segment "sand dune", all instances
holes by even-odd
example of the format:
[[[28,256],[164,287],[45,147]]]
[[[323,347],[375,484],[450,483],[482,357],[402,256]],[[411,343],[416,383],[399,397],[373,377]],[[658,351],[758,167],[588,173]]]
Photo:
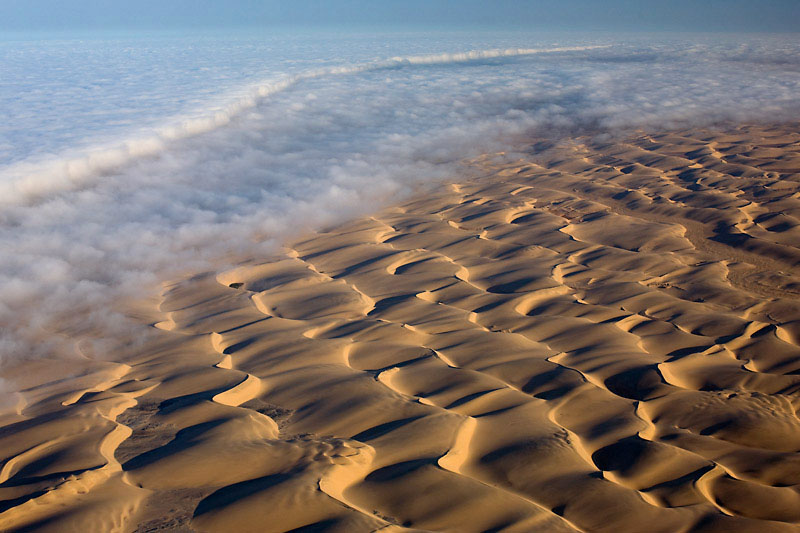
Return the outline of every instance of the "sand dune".
[[[511,162],[490,155],[470,163],[485,176],[471,182],[444,186],[405,203],[289,243],[284,254],[215,274],[205,274],[167,284],[151,322],[163,331],[155,341],[109,362],[82,360],[83,375],[65,379],[56,361],[38,361],[9,374],[19,391],[0,419],[0,531],[340,531],[565,532],[800,531],[800,210],[800,135],[795,127],[748,126],[714,131],[683,131],[605,141],[577,139],[559,144],[534,142],[526,159]]]

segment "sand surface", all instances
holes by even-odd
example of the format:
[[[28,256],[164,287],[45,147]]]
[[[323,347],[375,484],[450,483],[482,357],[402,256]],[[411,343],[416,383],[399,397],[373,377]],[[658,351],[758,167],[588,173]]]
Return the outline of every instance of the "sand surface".
[[[140,313],[162,332],[153,343],[110,360],[38,361],[8,371],[7,378],[19,391],[0,414],[0,531],[135,531],[284,532],[288,531],[613,532],[800,532],[800,133],[792,126],[680,131],[608,141],[535,142],[524,159],[500,163],[491,155],[471,163],[484,177],[441,187],[408,202],[289,243],[284,253],[217,274],[200,275],[169,284],[151,309]],[[82,375],[64,378],[78,364]]]

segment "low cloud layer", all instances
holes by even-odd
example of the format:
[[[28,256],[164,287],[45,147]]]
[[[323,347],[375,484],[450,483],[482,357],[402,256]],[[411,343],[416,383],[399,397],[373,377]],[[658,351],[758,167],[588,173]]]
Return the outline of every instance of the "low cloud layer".
[[[632,128],[663,129],[728,121],[800,120],[800,45],[779,39],[713,40],[703,39],[617,40],[534,42],[482,39],[483,53],[453,55],[475,49],[476,38],[448,36],[447,55],[422,55],[420,43],[405,35],[323,47],[291,50],[292,62],[274,61],[287,51],[271,49],[272,81],[265,83],[236,78],[225,91],[214,90],[212,111],[191,115],[189,122],[157,126],[141,105],[143,126],[136,126],[136,105],[127,130],[104,129],[103,148],[71,149],[72,137],[63,135],[46,152],[31,150],[29,156],[0,169],[0,361],[69,353],[77,340],[92,340],[92,356],[114,358],[115,341],[144,334],[135,323],[118,312],[120,301],[152,294],[161,280],[196,271],[224,268],[233,258],[262,257],[274,251],[285,237],[357,214],[408,193],[416,185],[463,177],[458,161],[487,151],[507,148],[512,140],[529,136],[613,132]],[[135,131],[139,144],[114,137]],[[192,89],[193,106],[204,92]],[[387,50],[383,58],[374,58],[374,49]],[[542,53],[539,48],[576,48]],[[134,100],[141,94],[133,91],[123,96]],[[256,46],[245,40],[230,46]]]

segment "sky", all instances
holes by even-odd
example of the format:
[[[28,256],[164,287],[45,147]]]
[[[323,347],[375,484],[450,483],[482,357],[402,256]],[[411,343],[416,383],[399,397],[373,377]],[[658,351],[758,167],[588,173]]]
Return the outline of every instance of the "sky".
[[[800,32],[800,0],[491,0],[140,0],[0,0],[0,31],[60,31],[102,29],[166,29],[299,26],[343,27],[362,26],[373,28],[394,27],[505,27],[562,30],[663,31]]]

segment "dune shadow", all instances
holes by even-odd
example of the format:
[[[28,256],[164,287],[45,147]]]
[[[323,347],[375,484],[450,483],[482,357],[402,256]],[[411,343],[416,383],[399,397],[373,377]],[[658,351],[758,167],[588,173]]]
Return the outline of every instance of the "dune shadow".
[[[422,416],[417,416],[396,420],[375,426],[359,433],[351,438],[357,441],[364,442],[381,437],[397,429],[424,417]]]
[[[533,277],[526,277],[510,282],[492,286],[486,289],[488,293],[503,294],[516,293],[522,288],[538,279]]]
[[[174,439],[165,445],[136,456],[122,464],[122,469],[125,471],[135,470],[149,465],[161,459],[181,451],[191,446],[197,439],[202,434],[224,423],[224,420],[214,420],[183,429],[176,434]]]
[[[377,469],[366,476],[365,481],[372,482],[382,482],[395,480],[427,466],[435,465],[437,459],[431,458],[425,458],[401,462]]]
[[[648,453],[648,449],[652,444],[637,436],[629,436],[602,448],[594,452],[591,457],[593,462],[599,470],[606,471],[623,471],[628,469],[641,459],[644,455]]]
[[[619,396],[630,399],[637,400],[642,400],[646,398],[655,390],[665,383],[657,369],[654,365],[649,365],[640,367],[633,368],[608,377],[604,380],[604,384],[609,391]]]
[[[229,485],[217,490],[199,502],[193,514],[196,517],[213,510],[221,507],[225,507],[235,502],[253,494],[273,487],[292,479],[297,472],[290,472],[274,474]]]

